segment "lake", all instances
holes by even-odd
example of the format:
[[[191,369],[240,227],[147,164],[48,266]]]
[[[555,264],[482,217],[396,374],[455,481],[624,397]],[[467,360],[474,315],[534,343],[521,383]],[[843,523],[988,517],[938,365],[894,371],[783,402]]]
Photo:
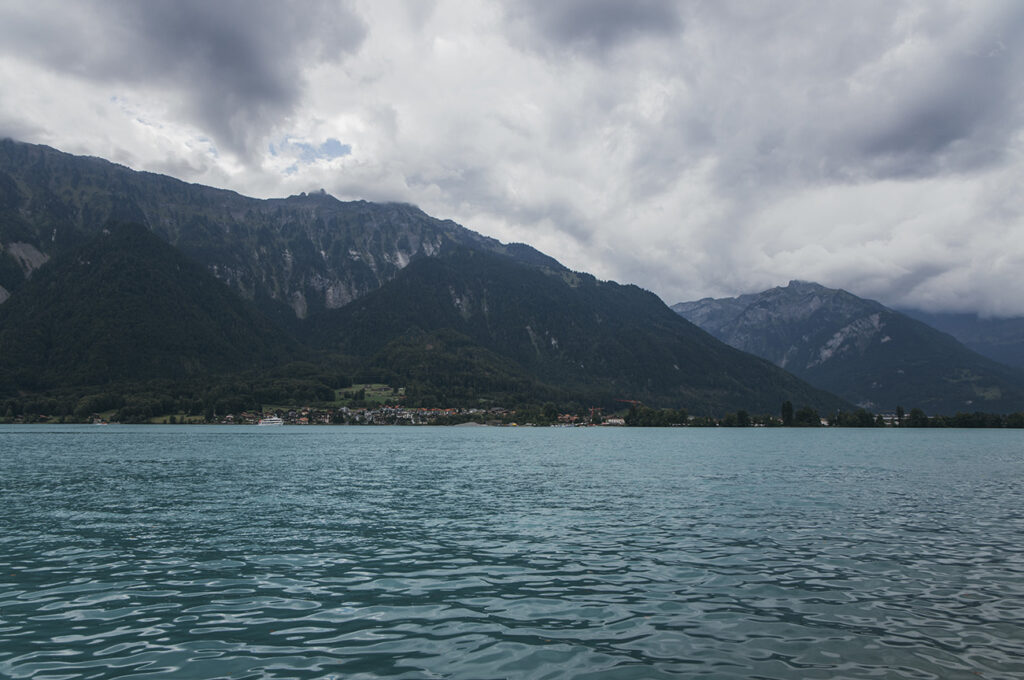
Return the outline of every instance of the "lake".
[[[875,430],[353,427],[109,426],[0,426],[0,678],[103,678],[1024,678],[1024,437],[1020,430]]]

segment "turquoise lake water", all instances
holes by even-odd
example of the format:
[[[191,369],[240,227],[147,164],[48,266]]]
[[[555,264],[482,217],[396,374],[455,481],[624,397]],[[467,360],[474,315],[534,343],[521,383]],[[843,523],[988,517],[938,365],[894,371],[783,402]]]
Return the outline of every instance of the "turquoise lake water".
[[[1024,433],[1018,431],[522,428],[0,426],[0,677],[11,678],[1013,678],[1024,678]]]

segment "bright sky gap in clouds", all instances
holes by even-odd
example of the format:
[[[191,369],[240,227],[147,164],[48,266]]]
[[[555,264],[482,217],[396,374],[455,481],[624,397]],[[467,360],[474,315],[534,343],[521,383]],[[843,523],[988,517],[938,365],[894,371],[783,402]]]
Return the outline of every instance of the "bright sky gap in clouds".
[[[245,0],[15,1],[0,3],[0,134],[265,198],[324,188],[338,198],[407,202],[501,240],[528,242],[575,269],[649,288],[669,302],[758,291],[799,277],[899,306],[1000,315],[1024,315],[1024,87],[1024,2],[866,1],[862,2],[590,0],[253,2]]]

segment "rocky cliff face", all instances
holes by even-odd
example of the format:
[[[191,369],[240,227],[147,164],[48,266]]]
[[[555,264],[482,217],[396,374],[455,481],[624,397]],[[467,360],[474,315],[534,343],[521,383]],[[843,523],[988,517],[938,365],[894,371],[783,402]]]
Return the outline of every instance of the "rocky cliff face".
[[[150,173],[138,172],[100,159],[71,156],[46,147],[3,140],[0,149],[0,286],[11,292],[40,261],[84,241],[111,221],[140,223],[199,262],[247,298],[289,307],[294,317],[303,318],[315,310],[338,308],[380,286],[417,257],[430,257],[459,246],[502,252],[559,269],[558,263],[527,246],[501,244],[449,221],[433,218],[411,205],[342,202],[322,192],[269,200],[259,200]]]
[[[788,286],[771,289],[764,292],[717,300],[709,298],[694,302],[677,303],[673,310],[728,344],[765,358],[793,372],[806,371],[836,358],[863,355],[874,342],[881,343],[889,311],[877,302],[861,299],[845,291],[831,289],[809,282],[791,281]]]
[[[949,336],[875,302],[838,290],[795,280],[787,286],[729,299],[706,299],[673,305],[675,311],[729,345],[763,357],[819,387],[833,392],[857,404],[876,410],[890,410],[899,405],[909,408],[918,406],[935,413],[982,410],[993,411],[1015,411],[1024,408],[1024,377],[1019,372],[978,355]]]

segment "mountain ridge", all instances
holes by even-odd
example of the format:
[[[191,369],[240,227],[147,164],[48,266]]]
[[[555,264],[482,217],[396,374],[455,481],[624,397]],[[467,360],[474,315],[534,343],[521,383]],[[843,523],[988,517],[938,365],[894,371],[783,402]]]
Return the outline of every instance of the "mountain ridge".
[[[433,218],[411,204],[341,201],[325,193],[299,194],[284,198],[256,199],[228,190],[192,184],[164,175],[138,171],[95,157],[77,157],[48,147],[0,139],[0,284],[9,295],[30,273],[10,256],[10,245],[16,242],[44,259],[82,243],[103,225],[113,222],[140,223],[202,265],[246,298],[278,308],[279,320],[287,320],[286,309],[299,320],[320,309],[338,308],[380,286],[416,257],[432,256],[451,247],[470,246],[497,251],[559,269],[560,263],[525,244],[505,244],[472,231],[452,221]]]
[[[1015,411],[1024,407],[1024,374],[974,353],[950,336],[872,300],[866,300],[841,289],[830,289],[811,282],[792,281],[786,286],[731,298],[678,303],[671,308],[730,345],[765,358],[822,389],[826,389],[866,408],[892,410],[899,406],[920,407],[933,414],[980,410]]]
[[[898,311],[950,335],[970,349],[993,360],[1024,371],[1024,317],[994,318],[985,318],[975,314],[926,312],[921,310],[900,308]]]
[[[788,398],[827,411],[849,406],[831,395],[814,390],[768,363],[727,346],[673,313],[657,296],[636,286],[600,281],[588,274],[532,268],[500,254],[459,249],[437,258],[419,260],[386,285],[341,309],[329,311],[315,321],[319,347],[334,341],[339,351],[364,355],[397,339],[418,334],[455,333],[481,348],[507,358],[538,383],[557,385],[567,391],[590,394],[593,401],[638,400],[658,406],[684,406],[692,412],[706,414],[744,409],[771,414]]]
[[[50,273],[91,247],[111,222],[138,223],[152,239],[139,239],[144,249],[159,243],[196,266],[240,300],[229,303],[260,311],[263,323],[284,329],[309,365],[300,369],[309,380],[304,393],[327,393],[355,374],[410,381],[429,400],[562,399],[621,406],[620,400],[675,407],[684,404],[698,414],[734,410],[775,413],[786,399],[827,411],[845,403],[762,361],[731,349],[673,313],[652,293],[569,270],[552,258],[524,244],[504,244],[408,205],[340,201],[322,192],[262,200],[119,166],[7,140],[0,144],[0,273],[13,279],[4,307],[9,320],[17,310],[54,308],[72,316],[83,291],[131,289],[131,276],[146,279],[145,268],[104,268],[106,278],[82,279],[77,291],[62,291]],[[107,362],[92,359],[84,349],[111,346],[95,329],[106,328],[115,336],[141,318],[150,329],[164,322],[134,302],[106,307],[71,337],[49,325],[47,332],[58,340],[42,346],[49,362],[37,386],[83,382],[82,372],[93,370],[128,381],[161,377],[159,362],[135,373],[111,369],[129,350],[111,354]],[[23,366],[9,366],[7,390],[26,390],[41,359],[32,355],[33,340],[17,334],[32,325],[27,312],[21,322],[3,327],[10,347],[18,346]],[[204,295],[181,293],[168,299],[150,291],[168,309]],[[177,316],[213,328],[214,321],[184,306]],[[158,351],[169,365],[188,364],[187,354]],[[135,344],[160,349],[159,332]],[[185,292],[189,283],[168,279],[163,286]],[[207,344],[223,348],[227,329]],[[317,383],[316,371],[334,377]]]

